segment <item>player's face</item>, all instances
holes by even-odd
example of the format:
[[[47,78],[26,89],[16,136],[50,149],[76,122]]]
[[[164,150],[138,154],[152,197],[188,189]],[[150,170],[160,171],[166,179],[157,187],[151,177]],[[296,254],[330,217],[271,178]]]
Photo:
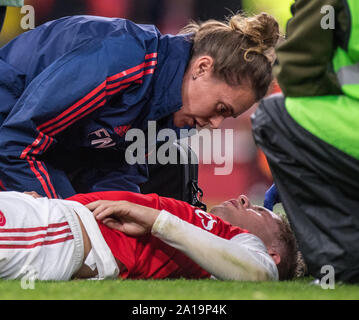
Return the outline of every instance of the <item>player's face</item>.
[[[224,119],[230,117],[237,117],[247,110],[256,102],[254,93],[250,85],[249,81],[243,81],[243,84],[232,86],[228,84],[223,80],[219,79],[212,74],[213,66],[204,59],[197,69],[193,67],[184,77],[182,91],[182,99],[183,105],[181,109],[174,114],[174,124],[178,127],[188,126],[193,127],[197,126],[199,127],[210,126],[211,129],[218,128]]]
[[[266,244],[270,244],[278,232],[278,221],[282,221],[280,217],[264,207],[252,205],[249,199],[244,195],[240,195],[237,199],[231,199],[222,203],[219,205],[212,208],[211,213],[216,215],[234,225],[247,230],[251,233],[259,237]]]

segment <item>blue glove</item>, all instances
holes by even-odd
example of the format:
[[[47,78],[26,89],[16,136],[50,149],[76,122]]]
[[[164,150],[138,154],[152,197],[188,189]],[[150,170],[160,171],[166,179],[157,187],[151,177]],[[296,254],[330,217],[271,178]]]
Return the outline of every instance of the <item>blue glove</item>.
[[[279,194],[275,184],[274,184],[266,191],[265,196],[264,203],[264,207],[272,211],[275,204],[281,202]]]

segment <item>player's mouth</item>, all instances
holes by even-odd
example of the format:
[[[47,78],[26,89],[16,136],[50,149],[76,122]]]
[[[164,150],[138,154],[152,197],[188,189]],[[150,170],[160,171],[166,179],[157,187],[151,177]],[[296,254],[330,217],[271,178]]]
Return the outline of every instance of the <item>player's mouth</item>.
[[[229,204],[233,206],[237,209],[239,209],[239,205],[238,201],[234,199],[232,199],[225,201],[224,204]]]

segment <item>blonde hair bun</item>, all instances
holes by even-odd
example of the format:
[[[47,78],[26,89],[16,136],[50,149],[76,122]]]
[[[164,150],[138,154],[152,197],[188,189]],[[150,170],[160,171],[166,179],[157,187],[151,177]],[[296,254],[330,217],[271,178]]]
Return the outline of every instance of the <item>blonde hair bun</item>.
[[[255,52],[260,53],[266,55],[269,60],[272,60],[272,52],[277,43],[280,37],[279,26],[276,20],[270,15],[266,13],[262,12],[262,13],[250,17],[246,17],[241,14],[237,14],[231,17],[228,22],[229,27],[233,30],[240,33],[253,43],[252,47],[247,49],[246,54],[247,57],[250,52]]]
[[[182,29],[181,33],[188,34],[190,39],[193,43],[191,60],[203,55],[208,55],[212,57],[214,61],[213,71],[214,75],[224,80],[230,85],[241,84],[245,81],[249,80],[258,100],[265,95],[272,80],[272,65],[275,59],[275,55],[274,48],[279,39],[279,26],[275,18],[266,13],[262,13],[248,18],[241,14],[236,14],[224,21],[208,20],[200,23],[192,22]]]

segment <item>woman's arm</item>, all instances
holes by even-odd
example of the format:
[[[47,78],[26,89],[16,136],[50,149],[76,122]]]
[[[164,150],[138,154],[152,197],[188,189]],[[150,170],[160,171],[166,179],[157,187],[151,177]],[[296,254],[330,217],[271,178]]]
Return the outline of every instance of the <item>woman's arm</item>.
[[[147,81],[146,74],[152,74],[156,63],[156,52],[147,53],[145,47],[133,37],[123,35],[116,40],[108,39],[102,42],[96,41],[90,41],[61,57],[48,67],[31,82],[21,96],[0,128],[0,179],[8,190],[33,190],[52,199],[60,196],[55,189],[53,179],[50,175],[45,163],[40,158],[49,149],[57,144],[57,136],[70,127],[76,125],[81,119],[91,116],[95,111],[100,112],[105,106],[108,100],[115,95],[121,95],[127,88],[135,86],[144,87],[141,83]],[[120,49],[126,53],[119,56]]]

